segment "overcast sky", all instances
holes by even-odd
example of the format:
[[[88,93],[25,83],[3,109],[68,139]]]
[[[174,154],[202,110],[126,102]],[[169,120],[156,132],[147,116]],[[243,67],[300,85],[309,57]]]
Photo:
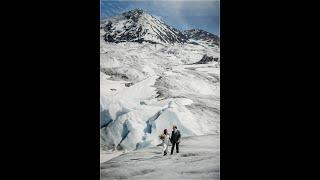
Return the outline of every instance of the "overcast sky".
[[[139,8],[144,9],[152,15],[162,20],[168,24],[178,29],[183,30],[189,29],[196,28],[202,29],[217,35],[220,35],[219,27],[220,13],[220,4],[219,0],[101,0],[101,9],[100,18],[103,19],[120,14],[121,13],[132,9]]]

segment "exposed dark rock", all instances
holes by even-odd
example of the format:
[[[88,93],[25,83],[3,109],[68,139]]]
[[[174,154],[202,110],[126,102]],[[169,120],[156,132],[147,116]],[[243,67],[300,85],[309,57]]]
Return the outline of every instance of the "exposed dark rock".
[[[134,84],[131,82],[129,83],[125,83],[125,86],[128,87],[132,86]]]
[[[100,68],[100,71],[105,74],[111,76],[110,79],[115,80],[127,80],[129,79],[126,74],[123,74],[118,72],[111,68]]]
[[[214,62],[212,61],[218,62],[219,60],[219,58],[215,58],[211,56],[208,56],[205,54],[200,61],[199,61],[193,64],[206,64],[210,62]]]

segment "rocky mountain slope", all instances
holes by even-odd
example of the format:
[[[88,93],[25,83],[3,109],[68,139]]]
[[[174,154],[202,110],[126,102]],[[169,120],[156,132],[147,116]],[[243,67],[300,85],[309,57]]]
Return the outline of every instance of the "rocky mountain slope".
[[[186,42],[187,39],[183,33],[159,20],[154,17],[146,12],[140,9],[135,9],[130,11],[123,13],[121,15],[102,21],[102,26],[106,33],[104,39],[109,42],[113,42],[117,43],[122,42],[138,42],[161,43],[181,43]]]
[[[220,40],[219,36],[213,34],[203,30],[199,29],[190,29],[192,30],[188,30],[184,31],[184,33],[187,37],[189,39],[199,40],[204,41],[208,43],[210,43],[214,45],[220,45]]]
[[[123,13],[118,16],[113,17],[109,19],[101,20],[100,27],[105,30],[104,40],[108,42],[120,43],[121,42],[144,42],[165,44],[168,43],[172,44],[177,43],[194,43],[193,39],[194,40],[200,40],[209,43],[213,45],[219,45],[220,41],[219,37],[215,35],[200,29],[193,29],[184,31],[180,31],[166,24],[162,21],[149,14],[145,11],[141,9],[136,9]]]

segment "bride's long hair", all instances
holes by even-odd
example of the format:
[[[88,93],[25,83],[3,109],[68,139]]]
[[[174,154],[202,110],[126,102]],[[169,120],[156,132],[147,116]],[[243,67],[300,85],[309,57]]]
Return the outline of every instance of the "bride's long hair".
[[[167,129],[164,129],[164,134],[167,135],[168,134]]]

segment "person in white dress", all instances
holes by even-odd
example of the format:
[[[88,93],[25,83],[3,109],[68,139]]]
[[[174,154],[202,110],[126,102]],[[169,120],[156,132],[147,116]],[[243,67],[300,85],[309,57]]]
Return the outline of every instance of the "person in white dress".
[[[167,133],[167,129],[164,129],[164,134],[162,136],[162,140],[161,138],[162,142],[164,156],[166,156],[168,152],[168,148],[170,140],[170,136],[168,132]]]

